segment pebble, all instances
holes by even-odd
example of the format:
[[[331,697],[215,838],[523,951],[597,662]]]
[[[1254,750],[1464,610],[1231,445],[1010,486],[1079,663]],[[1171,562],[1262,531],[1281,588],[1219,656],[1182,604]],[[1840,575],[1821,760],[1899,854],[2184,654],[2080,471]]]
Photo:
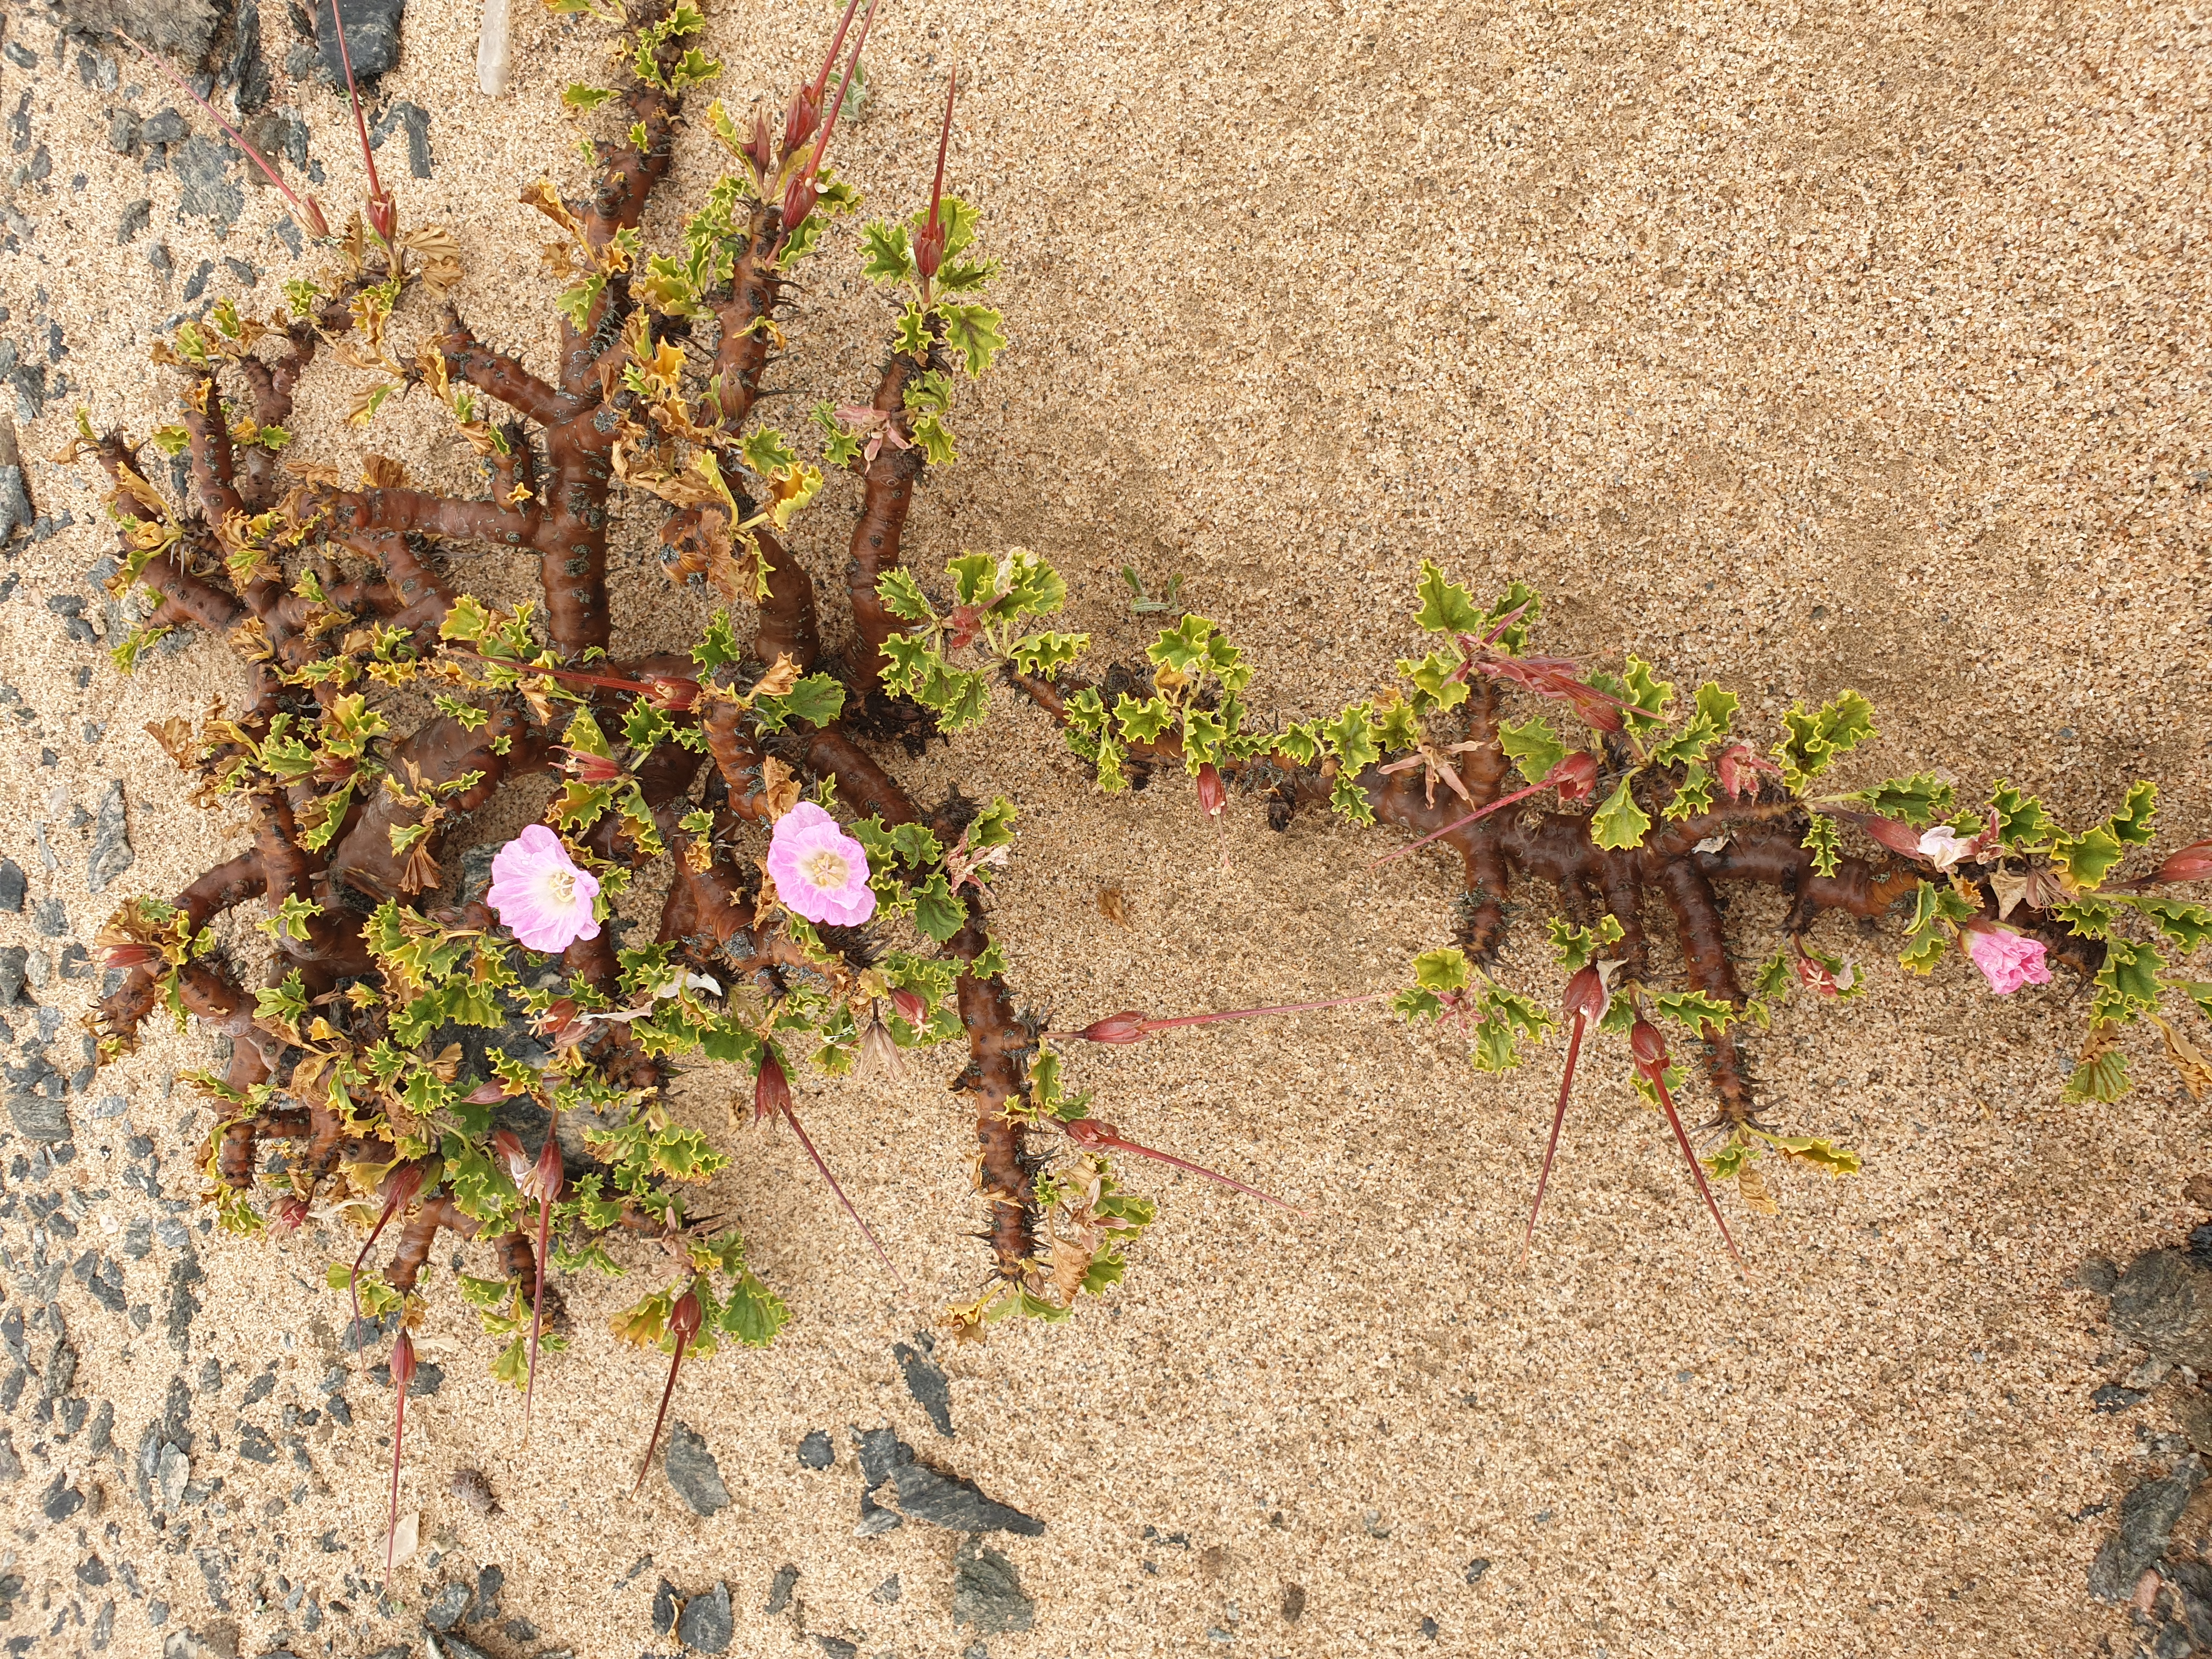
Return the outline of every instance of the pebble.
[[[433,1629],[441,1632],[450,1631],[460,1620],[471,1600],[471,1593],[469,1585],[462,1582],[452,1582],[445,1584],[426,1608],[423,1615],[424,1622]]]
[[[1034,1622],[1034,1602],[1022,1591],[1012,1562],[1003,1554],[972,1537],[963,1543],[956,1557],[953,1593],[953,1621],[955,1627],[969,1626],[982,1635],[1028,1631]]]
[[[787,1563],[777,1569],[772,1579],[769,1595],[763,1611],[771,1617],[781,1613],[790,1605],[793,1589],[799,1577],[799,1570],[795,1565]]]
[[[429,113],[411,100],[402,100],[393,102],[370,128],[371,149],[379,149],[396,126],[406,135],[410,175],[422,180],[432,178],[432,160],[428,140]]]
[[[672,1583],[664,1577],[658,1582],[652,1604],[651,1618],[653,1629],[657,1635],[667,1635],[674,1628],[678,1602],[676,1589]]]
[[[486,1477],[479,1471],[471,1468],[457,1468],[449,1480],[449,1489],[453,1496],[479,1516],[488,1517],[500,1513],[500,1508]],[[335,1416],[341,1397],[332,1396],[331,1411]]]
[[[727,1584],[718,1581],[711,1591],[689,1598],[684,1603],[677,1625],[677,1638],[686,1646],[696,1651],[718,1654],[726,1651],[734,1633],[734,1623]]]
[[[88,887],[95,896],[136,862],[128,834],[127,807],[124,787],[119,781],[110,781],[99,805],[88,872]]]
[[[664,1473],[670,1485],[695,1515],[708,1518],[731,1504],[732,1498],[715,1461],[703,1437],[680,1421],[674,1422],[664,1460]]]
[[[797,1449],[797,1460],[803,1468],[817,1471],[829,1468],[834,1461],[834,1446],[829,1435],[825,1431],[813,1430],[803,1437]]]
[[[27,880],[24,872],[12,859],[0,859],[0,910],[16,915],[21,912],[27,889]]]
[[[939,1436],[953,1438],[955,1432],[951,1421],[949,1380],[942,1369],[927,1354],[903,1342],[894,1345],[893,1354],[901,1366],[908,1392],[922,1407]],[[934,1345],[926,1332],[916,1339],[926,1347]]]
[[[463,1615],[463,1622],[473,1625],[489,1624],[500,1617],[501,1610],[499,1601],[504,1585],[504,1571],[496,1565],[486,1565],[478,1573],[472,1601]]]
[[[344,30],[345,57],[365,97],[372,83],[398,64],[405,0],[338,0],[337,20]],[[333,88],[343,91],[347,82],[335,31],[329,27],[332,18],[332,0],[317,0],[311,11],[320,62],[325,78]]]

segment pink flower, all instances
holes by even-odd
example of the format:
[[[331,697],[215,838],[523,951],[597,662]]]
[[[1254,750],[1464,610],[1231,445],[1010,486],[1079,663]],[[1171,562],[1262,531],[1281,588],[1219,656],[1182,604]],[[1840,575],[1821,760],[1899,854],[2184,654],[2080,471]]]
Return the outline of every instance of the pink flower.
[[[574,940],[595,939],[600,930],[592,917],[592,902],[600,889],[596,878],[576,866],[560,839],[544,824],[531,824],[495,854],[487,901],[497,915],[526,948],[544,951],[561,951]]]
[[[1968,929],[1963,939],[1966,952],[1989,981],[1995,994],[2009,995],[2025,984],[2047,984],[2052,977],[2045,962],[2046,948],[2041,942],[2002,927],[1981,927]]]
[[[1916,848],[1919,855],[1930,860],[1938,870],[1949,871],[1963,860],[1972,857],[1979,851],[1979,837],[1971,840],[1960,837],[1948,825],[1938,825],[1921,834]]]
[[[775,823],[765,866],[783,905],[810,921],[848,926],[865,922],[875,911],[877,897],[868,884],[868,867],[863,846],[843,834],[828,811],[811,803],[801,802]]]

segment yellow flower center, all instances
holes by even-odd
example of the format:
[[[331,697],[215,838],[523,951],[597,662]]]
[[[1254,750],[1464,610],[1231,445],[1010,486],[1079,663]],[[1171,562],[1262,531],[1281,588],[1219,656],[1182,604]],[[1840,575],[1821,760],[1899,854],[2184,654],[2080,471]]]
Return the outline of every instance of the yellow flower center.
[[[851,872],[847,860],[835,853],[825,849],[814,853],[802,862],[800,868],[806,879],[818,889],[828,890],[842,890],[847,884]]]
[[[554,903],[566,907],[574,904],[576,896],[576,884],[574,874],[567,871],[556,871],[548,874],[546,880],[548,892]]]

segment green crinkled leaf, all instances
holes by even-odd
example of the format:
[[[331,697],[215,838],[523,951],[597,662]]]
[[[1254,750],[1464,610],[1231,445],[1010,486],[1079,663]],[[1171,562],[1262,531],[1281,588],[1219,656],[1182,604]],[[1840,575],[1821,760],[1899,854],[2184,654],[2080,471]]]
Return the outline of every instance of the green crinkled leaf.
[[[797,719],[819,729],[830,724],[841,714],[845,693],[843,684],[830,675],[817,673],[802,678],[787,695],[757,696],[753,704],[764,731],[781,731],[790,720]]]
[[[1156,696],[1141,702],[1122,692],[1115,708],[1114,718],[1122,740],[1133,743],[1154,743],[1176,720],[1176,709],[1165,699]]]
[[[2168,981],[2166,986],[2191,1000],[2208,1019],[2212,1019],[2212,981]]]
[[[2025,795],[2002,780],[1993,788],[1990,804],[1997,821],[2000,842],[2011,852],[2026,853],[2040,848],[2051,826],[2038,798]]]
[[[779,429],[762,426],[747,434],[739,442],[740,455],[745,465],[763,478],[779,478],[799,466],[798,454]]]
[[[1655,679],[1650,665],[1631,654],[1626,659],[1626,672],[1618,695],[1627,706],[1621,712],[1627,730],[1641,737],[1655,731],[1665,723],[1665,711],[1673,696],[1673,684]],[[1594,676],[1591,683],[1595,684],[1604,677]]]
[[[939,301],[934,312],[942,321],[945,347],[961,355],[964,368],[970,378],[979,378],[1007,344],[1001,313],[983,305]]]
[[[1730,1022],[1741,1017],[1741,1012],[1728,1002],[1712,998],[1701,992],[1692,991],[1682,993],[1659,994],[1653,998],[1654,1006],[1662,1014],[1679,1021],[1700,1036],[1707,1026],[1723,1030]]]
[[[1455,652],[1448,654],[1442,651],[1431,653],[1419,663],[1401,659],[1397,665],[1399,673],[1410,680],[1417,690],[1416,706],[1446,711],[1466,701],[1470,694],[1465,681],[1453,677],[1465,659]]]
[[[2078,837],[2061,833],[2053,837],[2050,854],[2073,886],[2081,890],[2094,890],[2124,855],[2124,847],[2107,826],[2100,824]]]
[[[951,894],[946,873],[941,869],[933,872],[927,883],[915,888],[915,924],[919,930],[940,945],[949,942],[964,926],[968,917],[965,906]]]
[[[592,112],[617,95],[614,89],[593,88],[580,83],[570,83],[562,93],[560,101],[563,107],[572,112],[582,113]]]
[[[1394,995],[1391,1001],[1392,1011],[1410,1024],[1424,1020],[1433,1022],[1441,1017],[1444,1005],[1434,992],[1416,987],[1401,991]]]
[[[1624,935],[1620,922],[1609,914],[1601,917],[1595,929],[1582,927],[1555,915],[1549,922],[1550,942],[1564,969],[1572,975],[1591,962],[1601,949],[1620,940]]]
[[[1474,1035],[1473,1062],[1479,1070],[1500,1073],[1520,1064],[1516,1042],[1523,1036],[1538,1041],[1554,1022],[1532,1000],[1492,985],[1486,989],[1479,1003],[1481,1012]]]
[[[1347,706],[1334,720],[1323,722],[1319,730],[1329,748],[1343,764],[1340,778],[1358,771],[1377,760],[1380,751],[1375,741],[1369,705],[1364,702]]]
[[[2212,941],[2212,907],[2161,897],[2136,896],[2125,901],[2152,921],[2160,932],[2187,951],[2192,951]]]
[[[1832,876],[1838,866],[1840,857],[1839,831],[1835,819],[1816,811],[1811,816],[1807,832],[1801,844],[1812,854],[1814,868],[1822,876]]]
[[[1019,672],[1051,680],[1058,671],[1078,659],[1087,649],[1091,638],[1087,633],[1068,634],[1047,631],[1023,637],[1009,647],[1009,659]]]
[[[1419,714],[1412,702],[1400,701],[1385,707],[1378,704],[1376,732],[1377,741],[1382,752],[1388,753],[1413,748],[1420,741],[1421,730]]]
[[[1464,952],[1457,948],[1444,948],[1420,953],[1413,959],[1413,967],[1417,985],[1436,992],[1455,992],[1465,989],[1472,981],[1471,969]]]
[[[1521,722],[1502,721],[1498,728],[1499,745],[1528,784],[1540,784],[1564,761],[1568,751],[1554,731],[1540,715],[1532,715]]]
[[[2114,905],[2107,901],[2093,898],[2052,906],[2051,913],[2054,918],[2066,922],[2074,936],[2107,939],[2118,914]]]
[[[1844,798],[1863,805],[1875,816],[1902,821],[1917,828],[1925,828],[1936,817],[1948,816],[1953,810],[1956,793],[1953,785],[1939,779],[1935,774],[1923,772],[1906,778],[1893,778]]]
[[[715,611],[700,640],[690,649],[693,659],[704,672],[710,673],[720,666],[741,659],[744,648],[736,638],[728,610],[724,608]]]
[[[2140,780],[2130,788],[2122,809],[2107,821],[2107,826],[2119,841],[2130,845],[2148,845],[2153,839],[2157,787],[2154,781]]]
[[[789,1316],[784,1302],[749,1271],[735,1283],[718,1319],[721,1331],[747,1346],[763,1347],[769,1345]]]
[[[2156,1006],[2161,988],[2160,974],[2164,963],[2156,945],[2116,939],[2108,940],[2106,963],[2092,980],[2095,988],[2093,1020],[2114,1020],[2130,1017]]]
[[[933,620],[935,613],[921,586],[910,571],[901,566],[881,573],[877,584],[878,597],[891,614],[908,623],[919,623]]]
[[[1689,764],[1670,798],[1662,809],[1662,817],[1671,821],[1685,820],[1694,815],[1710,811],[1713,804],[1712,790],[1714,780],[1712,775],[1701,762],[1693,761]]]
[[[1846,690],[1814,714],[1795,706],[1784,718],[1788,735],[1776,752],[1792,789],[1802,789],[1805,781],[1824,771],[1835,757],[1856,747],[1875,736],[1871,704],[1856,690]]]
[[[1743,1139],[1739,1134],[1713,1153],[1702,1156],[1699,1160],[1710,1178],[1717,1181],[1733,1180],[1757,1159],[1762,1148],[1759,1143]]]
[[[1434,562],[1424,560],[1417,590],[1420,603],[1415,617],[1419,626],[1429,631],[1450,634],[1467,633],[1480,635],[1491,623],[1488,615],[1475,605],[1467,589],[1448,580]]]
[[[873,282],[913,282],[919,279],[912,255],[908,234],[904,224],[877,221],[866,223],[861,232],[863,274]]]
[[[1376,816],[1365,793],[1354,782],[1354,775],[1348,771],[1341,771],[1334,778],[1330,808],[1355,823],[1371,826],[1376,821]]]
[[[1591,836],[1596,845],[1609,851],[1641,847],[1652,820],[1633,799],[1631,790],[1632,775],[1622,779],[1613,793],[1591,817]]]

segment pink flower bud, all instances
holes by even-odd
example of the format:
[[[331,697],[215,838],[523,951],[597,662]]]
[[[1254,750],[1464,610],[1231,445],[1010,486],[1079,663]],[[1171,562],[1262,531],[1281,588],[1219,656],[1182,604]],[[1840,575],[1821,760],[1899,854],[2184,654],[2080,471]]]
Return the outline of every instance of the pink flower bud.
[[[910,1024],[919,1027],[926,1016],[927,1006],[923,998],[911,990],[895,988],[889,991],[888,996],[898,1015]]]
[[[1586,750],[1578,750],[1566,756],[1548,775],[1544,782],[1556,790],[1563,802],[1576,803],[1589,798],[1595,790],[1598,769],[1596,758]]]
[[[793,234],[812,211],[818,198],[818,194],[810,179],[804,176],[794,176],[787,187],[781,208],[781,222],[787,236]]]
[[[1588,964],[1572,975],[1567,983],[1563,998],[1563,1012],[1569,1018],[1581,1018],[1593,1024],[1602,1018],[1609,1005],[1609,994],[1603,975],[1595,964]]]
[[[933,281],[940,267],[947,239],[946,229],[940,215],[934,214],[914,240],[913,251],[916,269],[925,282]]]
[[[764,175],[773,162],[772,134],[768,114],[764,108],[756,108],[751,132],[743,152],[758,179]]]
[[[671,1333],[687,1341],[697,1334],[703,1322],[703,1310],[695,1288],[688,1286],[684,1294],[675,1302],[668,1318],[668,1328]]]
[[[1826,964],[1817,958],[1801,951],[1792,958],[1792,967],[1799,981],[1810,990],[1832,997],[1838,996],[1844,988]]]
[[[308,1217],[309,1206],[307,1199],[295,1194],[281,1200],[274,1219],[279,1229],[287,1231],[296,1231]]]
[[[2010,995],[2024,985],[2049,983],[2052,976],[2046,963],[2046,948],[2042,942],[1999,925],[1978,921],[1967,923],[1962,941],[1966,953],[1988,980],[1994,994]]]
[[[526,1189],[544,1204],[558,1202],[564,1188],[565,1176],[562,1157],[556,1136],[550,1127]]]
[[[1061,1127],[1075,1144],[1085,1150],[1096,1151],[1109,1147],[1118,1138],[1118,1133],[1111,1124],[1097,1119],[1085,1118],[1062,1123]]]
[[[495,1104],[508,1097],[509,1091],[506,1085],[496,1078],[478,1085],[464,1097],[465,1103],[478,1105]]]
[[[318,240],[327,240],[331,234],[326,218],[318,198],[310,193],[306,198],[305,208],[308,219],[308,228]]]
[[[755,1113],[755,1124],[789,1114],[792,1098],[787,1074],[773,1047],[763,1044],[756,1081]]]
[[[610,784],[620,775],[620,769],[612,758],[564,746],[557,750],[562,755],[563,769],[570,775],[588,785]]]
[[[1668,1051],[1662,1032],[1649,1021],[1638,1018],[1631,1028],[1630,1043],[1637,1070],[1649,1080],[1657,1082],[1662,1079],[1668,1064]]]
[[[1225,807],[1225,789],[1217,768],[1212,762],[1200,766],[1196,776],[1196,790],[1199,805],[1208,817],[1218,817]]]
[[[2185,883],[2212,878],[2212,838],[2196,842],[2172,854],[2159,867],[2153,878],[2159,883]]]
[[[651,679],[645,696],[649,704],[664,712],[688,712],[693,708],[700,695],[700,687],[696,680],[677,677],[667,677]]]
[[[1861,826],[1870,838],[1892,852],[1916,859],[1926,857],[1921,848],[1922,834],[1905,823],[1869,815],[1861,820]]]
[[[1097,1042],[1121,1044],[1135,1042],[1152,1034],[1148,1018],[1138,1011],[1123,1011],[1097,1021],[1073,1034],[1077,1038]]]
[[[389,247],[396,241],[397,213],[396,200],[388,191],[368,196],[367,204],[368,217],[372,230]]]
[[[808,88],[802,88],[794,91],[787,112],[781,152],[787,159],[811,138],[820,125],[818,100],[810,96]],[[787,216],[786,224],[793,222]]]
[[[492,1139],[494,1152],[520,1189],[528,1181],[531,1167],[530,1161],[518,1137],[511,1130],[501,1129],[494,1133]]]
[[[404,1328],[399,1333],[392,1351],[390,1370],[393,1385],[398,1391],[404,1395],[410,1385],[416,1369],[416,1354],[410,1334]]]

